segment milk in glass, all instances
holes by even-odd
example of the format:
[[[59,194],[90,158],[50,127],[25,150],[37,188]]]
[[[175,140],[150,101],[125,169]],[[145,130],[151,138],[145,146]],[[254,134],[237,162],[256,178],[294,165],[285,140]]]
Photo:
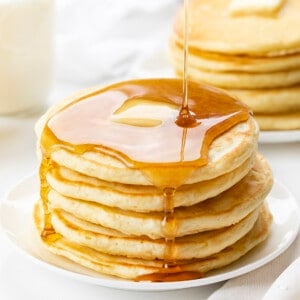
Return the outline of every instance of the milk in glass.
[[[45,101],[51,85],[52,71],[53,45],[53,18],[54,0],[0,0],[0,114],[10,114],[23,111],[35,110],[41,107]]]

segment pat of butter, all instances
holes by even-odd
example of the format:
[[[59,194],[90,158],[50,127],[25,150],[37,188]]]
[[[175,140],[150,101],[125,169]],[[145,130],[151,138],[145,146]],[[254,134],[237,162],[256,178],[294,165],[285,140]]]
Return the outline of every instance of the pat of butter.
[[[155,127],[161,125],[165,121],[169,119],[174,118],[178,115],[178,108],[176,105],[163,102],[159,102],[150,100],[140,99],[132,99],[125,101],[121,107],[115,111],[111,117],[111,121],[127,125],[142,127]]]
[[[274,14],[279,11],[279,10],[282,6],[284,4],[285,0],[232,0],[229,7],[230,13],[232,15],[246,15],[250,14],[255,15],[269,16]]]

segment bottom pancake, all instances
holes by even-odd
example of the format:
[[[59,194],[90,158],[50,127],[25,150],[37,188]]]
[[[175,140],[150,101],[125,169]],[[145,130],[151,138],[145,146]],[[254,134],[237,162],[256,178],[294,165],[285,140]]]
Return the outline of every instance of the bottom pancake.
[[[144,275],[160,272],[165,272],[163,260],[148,260],[105,254],[99,251],[94,250],[88,247],[71,242],[59,235],[54,240],[42,240],[46,248],[55,254],[63,256],[81,265],[98,272],[128,279],[132,279],[143,278]],[[211,270],[219,268],[234,262],[264,240],[265,240],[270,231],[272,221],[272,217],[267,207],[263,206],[259,216],[253,228],[242,238],[232,245],[213,255],[201,259],[183,260],[177,261],[177,265],[176,272],[196,272],[205,273]],[[43,215],[39,205],[35,205],[34,220],[39,233],[42,231]]]
[[[261,130],[293,130],[300,129],[300,111],[294,111],[294,112],[278,114],[255,114],[255,118],[259,125]]]

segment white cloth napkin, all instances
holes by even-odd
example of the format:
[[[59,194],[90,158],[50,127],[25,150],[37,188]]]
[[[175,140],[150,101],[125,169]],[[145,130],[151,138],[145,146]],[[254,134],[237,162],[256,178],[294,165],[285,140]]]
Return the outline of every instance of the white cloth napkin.
[[[284,299],[295,300],[299,300],[300,296],[299,277],[300,279],[300,256],[278,277],[271,287],[267,292],[263,299],[264,300],[280,300]]]
[[[252,300],[256,300],[263,299],[264,296],[273,283],[282,272],[299,256],[300,250],[300,237],[298,236],[294,243],[290,247],[289,249],[273,261],[262,267],[257,270],[251,272],[236,278],[232,279],[228,281],[218,290],[211,295],[207,300],[231,300],[235,299]],[[287,298],[283,298],[279,300],[292,300]]]

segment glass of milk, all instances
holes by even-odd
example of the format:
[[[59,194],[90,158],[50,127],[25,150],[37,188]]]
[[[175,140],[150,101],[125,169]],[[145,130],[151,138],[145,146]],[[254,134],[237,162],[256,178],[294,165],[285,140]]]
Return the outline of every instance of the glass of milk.
[[[54,0],[0,0],[0,114],[11,114],[37,110],[42,107],[46,100],[52,83],[53,49],[53,22]]]

